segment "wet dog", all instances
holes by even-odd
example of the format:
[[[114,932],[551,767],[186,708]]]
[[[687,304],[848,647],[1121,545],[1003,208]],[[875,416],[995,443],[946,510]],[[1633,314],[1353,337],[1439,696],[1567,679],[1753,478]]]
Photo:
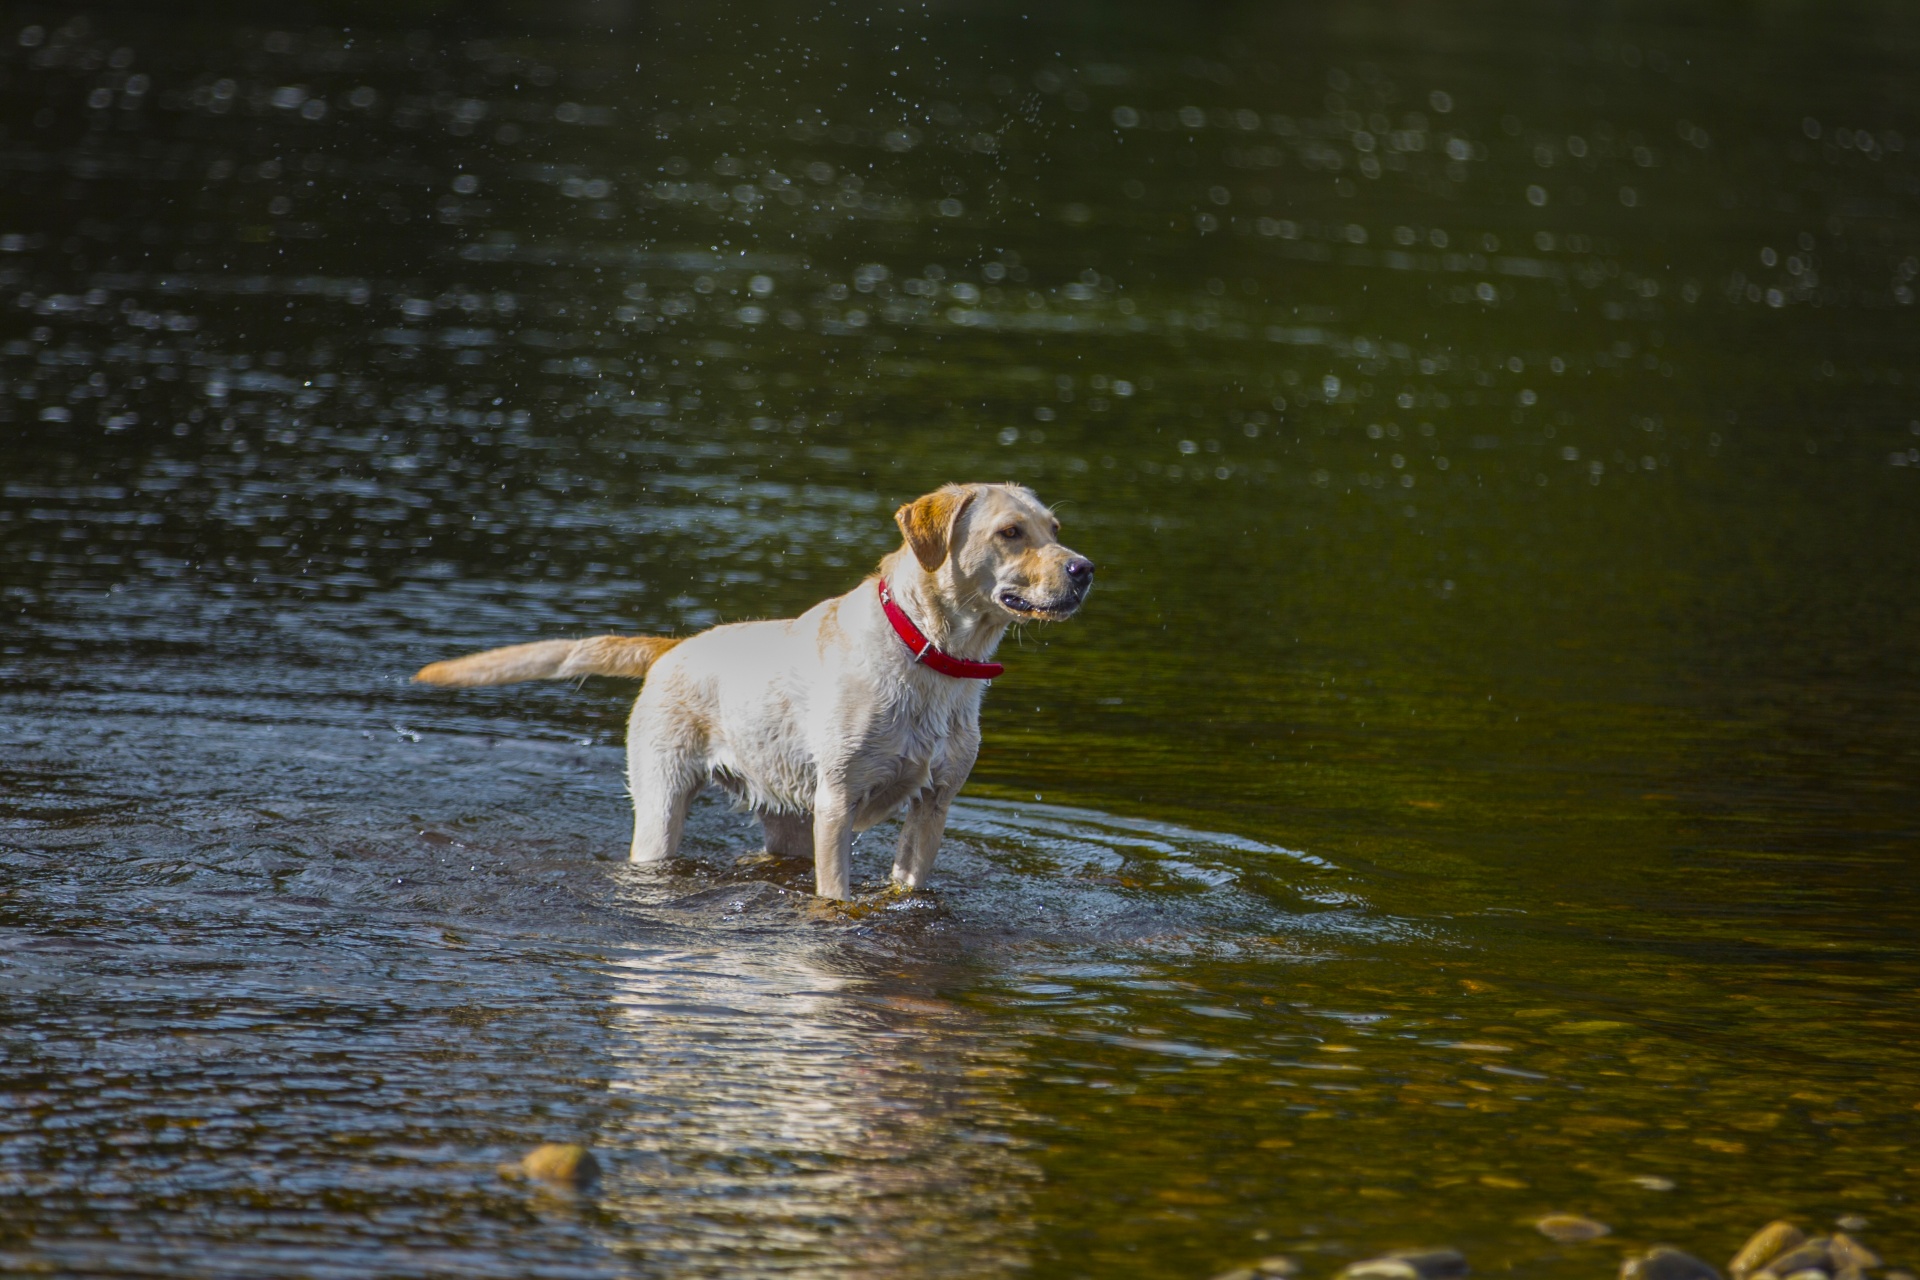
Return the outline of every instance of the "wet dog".
[[[979,712],[987,681],[1002,669],[989,660],[1009,626],[1026,620],[1063,620],[1077,612],[1093,584],[1094,564],[1059,543],[1059,522],[1031,491],[1013,484],[946,485],[895,512],[905,544],[882,560],[876,577],[791,619],[727,624],[685,639],[609,636],[518,645],[426,666],[413,677],[422,683],[469,686],[595,674],[644,678],[628,731],[628,778],[636,815],[630,858],[654,862],[676,853],[690,799],[707,782],[718,784],[759,815],[770,854],[813,858],[818,895],[847,899],[853,835],[895,815],[904,818],[891,878],[901,888],[919,888],[931,873],[951,802],[973,768],[979,745]]]

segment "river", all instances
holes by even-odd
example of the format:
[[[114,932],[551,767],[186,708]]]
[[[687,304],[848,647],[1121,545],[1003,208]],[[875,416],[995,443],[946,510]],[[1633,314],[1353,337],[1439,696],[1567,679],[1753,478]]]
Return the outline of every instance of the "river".
[[[341,0],[273,29],[245,6],[0,7],[0,1270],[81,1276],[1196,1276],[1286,1252],[1315,1280],[1385,1247],[1456,1245],[1478,1270],[1554,1280],[1609,1274],[1624,1249],[1665,1241],[1721,1263],[1764,1220],[1854,1217],[1891,1261],[1920,1260],[1920,608],[1918,20],[1895,5],[995,5],[358,4]],[[629,866],[621,745],[631,686],[612,681],[460,691],[409,685],[422,662],[523,640],[783,616],[852,587],[898,541],[893,508],[946,480],[1017,480],[1052,502],[1101,583],[1075,621],[1014,634],[931,893],[884,900],[889,828],[855,846],[856,912],[811,904],[807,868],[760,857],[755,827],[709,795],[676,863]],[[544,1140],[590,1144],[604,1174],[583,1196],[502,1179],[496,1168]],[[1608,1223],[1603,1240],[1555,1244],[1531,1223],[1556,1210]]]

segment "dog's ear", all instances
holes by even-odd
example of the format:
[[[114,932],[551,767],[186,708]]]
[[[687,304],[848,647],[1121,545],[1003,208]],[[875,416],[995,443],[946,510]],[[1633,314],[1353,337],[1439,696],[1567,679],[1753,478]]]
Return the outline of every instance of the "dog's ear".
[[[976,494],[971,486],[947,485],[897,509],[895,518],[909,547],[922,567],[929,572],[937,570],[948,558],[957,520]]]

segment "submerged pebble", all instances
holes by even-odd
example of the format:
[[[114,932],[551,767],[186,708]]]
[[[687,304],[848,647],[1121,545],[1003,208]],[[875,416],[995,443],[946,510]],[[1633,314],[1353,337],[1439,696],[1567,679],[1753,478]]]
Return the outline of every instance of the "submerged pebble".
[[[1295,1259],[1282,1255],[1272,1255],[1216,1275],[1212,1280],[1289,1280],[1298,1274],[1300,1268]]]
[[[1763,1227],[1747,1240],[1729,1263],[1729,1273],[1737,1280],[1745,1280],[1748,1275],[1766,1266],[1777,1256],[1804,1243],[1806,1238],[1803,1232],[1795,1225],[1784,1220],[1776,1220]]]
[[[1574,1214],[1551,1214],[1538,1219],[1534,1225],[1542,1234],[1555,1241],[1565,1243],[1580,1242],[1599,1238],[1610,1234],[1611,1228],[1606,1224]]]
[[[1349,1265],[1339,1273],[1340,1280],[1449,1280],[1466,1275],[1469,1269],[1464,1255],[1454,1248],[1396,1250]]]
[[[1702,1260],[1681,1250],[1665,1246],[1656,1246],[1642,1254],[1628,1257],[1622,1264],[1619,1275],[1621,1280],[1721,1280],[1718,1271]]]
[[[1760,1274],[1786,1278],[1811,1270],[1825,1275],[1832,1270],[1831,1238],[1822,1236],[1806,1240],[1780,1253],[1769,1262]]]
[[[597,1160],[586,1147],[578,1144],[547,1143],[534,1148],[518,1164],[502,1166],[501,1172],[511,1177],[522,1177],[557,1185],[579,1188],[593,1181],[599,1172]]]
[[[1733,1280],[1872,1280],[1870,1270],[1883,1266],[1880,1255],[1847,1232],[1866,1228],[1867,1220],[1856,1214],[1848,1214],[1838,1220],[1842,1230],[1831,1235],[1808,1238],[1797,1225],[1783,1219],[1771,1222],[1754,1233],[1728,1263]],[[1882,1273],[1880,1280],[1915,1280],[1909,1272],[1895,1270]]]
[[[1411,1265],[1396,1259],[1376,1258],[1352,1264],[1338,1273],[1338,1280],[1419,1280],[1418,1274]]]
[[[1842,1230],[1831,1237],[1829,1252],[1834,1272],[1849,1268],[1867,1269],[1882,1266],[1882,1259],[1878,1254]]]
[[[1728,1263],[1732,1280],[1920,1280],[1910,1271],[1897,1269],[1868,1274],[1883,1265],[1879,1254],[1845,1232],[1808,1239],[1796,1224],[1778,1219],[1755,1232]],[[1458,1280],[1470,1270],[1463,1254],[1452,1248],[1394,1250],[1350,1264],[1338,1272],[1334,1280]],[[1619,1273],[1620,1280],[1721,1280],[1720,1272],[1700,1258],[1670,1246],[1656,1246],[1624,1258]],[[1577,1214],[1555,1213],[1537,1218],[1532,1225],[1544,1235],[1560,1243],[1598,1239],[1611,1233],[1609,1225]],[[1276,1255],[1219,1273],[1211,1280],[1295,1280],[1301,1269],[1292,1258]]]

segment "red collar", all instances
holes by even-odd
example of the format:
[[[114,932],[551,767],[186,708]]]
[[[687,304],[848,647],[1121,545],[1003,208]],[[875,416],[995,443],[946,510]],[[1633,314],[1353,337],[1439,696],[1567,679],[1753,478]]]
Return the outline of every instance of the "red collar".
[[[880,578],[877,584],[883,609],[895,632],[914,654],[914,661],[949,677],[976,679],[991,679],[1005,672],[1002,664],[961,659],[936,648],[894,599],[885,580]]]

